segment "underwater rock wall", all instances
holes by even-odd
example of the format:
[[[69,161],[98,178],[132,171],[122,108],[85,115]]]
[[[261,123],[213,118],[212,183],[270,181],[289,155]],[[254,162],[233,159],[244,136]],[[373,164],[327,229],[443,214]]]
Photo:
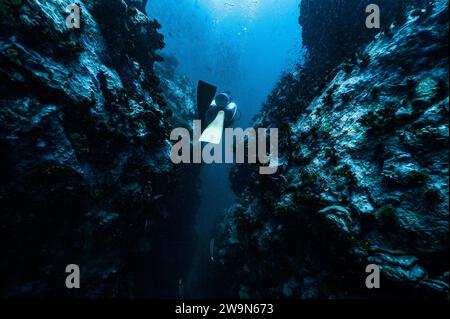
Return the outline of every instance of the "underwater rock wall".
[[[153,70],[153,63],[162,59],[154,52],[163,47],[163,36],[158,33],[159,23],[146,17],[144,0],[111,0],[77,1],[81,9],[81,28],[68,30],[65,24],[68,1],[6,0],[0,3],[1,34],[0,39],[0,77],[1,81],[0,136],[0,167],[3,175],[0,184],[0,248],[2,252],[0,295],[6,297],[54,296],[63,297],[135,297],[147,294],[144,287],[139,287],[144,273],[148,280],[156,278],[166,255],[160,255],[167,240],[175,240],[166,232],[183,212],[174,209],[174,195],[185,173],[173,167],[168,155],[170,151],[169,134],[173,124],[172,114],[177,115],[180,107],[174,108],[174,102],[166,99],[160,85],[159,79]],[[81,271],[81,289],[67,289],[64,284],[67,264],[78,264]],[[191,193],[195,191],[195,172],[189,172]],[[180,98],[190,105],[194,103],[193,96],[187,93]],[[173,234],[180,241],[189,230],[189,225],[183,224],[184,233]],[[166,266],[169,271],[177,267],[175,262]],[[182,221],[190,217],[184,212]]]
[[[167,208],[167,217],[158,224],[154,249],[146,258],[142,268],[140,287],[141,297],[150,298],[175,298],[182,297],[185,292],[184,286],[189,273],[189,268],[195,248],[196,236],[194,227],[196,215],[200,200],[200,175],[201,165],[179,164],[174,166],[172,175],[171,188],[165,195]],[[161,93],[171,114],[170,122],[171,128],[178,128],[182,127],[192,131],[193,120],[197,118],[195,88],[188,78],[177,73],[177,62],[172,56],[164,56],[164,62],[155,63],[155,72],[160,80]],[[170,156],[167,152],[164,156]]]
[[[391,24],[398,25],[404,23],[404,13],[407,8],[413,5],[424,4],[426,0],[393,1],[387,0],[378,0],[375,2],[379,7],[381,12],[380,25],[380,29],[368,29],[365,24],[368,13],[366,13],[366,8],[371,2],[356,0],[332,0],[310,1],[301,1],[299,22],[303,29],[302,40],[303,44],[308,50],[311,61],[315,66],[314,68],[316,72],[328,72],[344,59],[353,57],[362,44],[366,43],[372,39],[372,37],[381,31],[388,31]],[[333,51],[328,49],[333,47]],[[321,78],[325,75],[322,73]]]
[[[375,35],[381,32],[391,33],[390,27],[404,23],[405,18],[404,11],[411,7],[425,4],[427,0],[396,1],[384,0],[377,1],[381,11],[380,29],[367,29],[365,24],[367,15],[366,10],[367,2],[359,0],[329,0],[317,1],[303,0],[300,4],[300,12],[299,23],[302,28],[302,40],[304,47],[307,51],[305,60],[296,72],[285,74],[276,88],[268,98],[261,113],[257,117],[257,121],[264,125],[275,124],[281,126],[287,121],[291,121],[297,118],[305,109],[314,97],[320,94],[326,84],[331,81],[340,69],[346,64],[350,65],[360,59],[365,45],[372,40]],[[273,108],[274,103],[281,106],[278,108]],[[288,102],[295,107],[287,107]],[[286,81],[290,85],[283,85]]]
[[[303,1],[301,18],[305,43],[309,51],[308,60],[300,69],[282,78],[254,122],[254,127],[278,127],[280,131],[280,157],[278,174],[272,175],[259,175],[256,166],[236,164],[230,177],[240,201],[229,210],[221,226],[220,238],[216,240],[216,251],[221,277],[232,296],[275,298],[430,297],[448,298],[449,263],[448,180],[449,99],[448,95],[448,1],[409,2],[402,12],[403,16],[384,14],[382,18],[389,27],[374,37],[372,31],[357,29],[341,38],[347,27],[339,28],[347,21],[360,18],[360,14],[346,0],[334,11],[336,1]],[[381,289],[367,289],[365,285],[365,267],[376,263],[381,269]],[[363,1],[352,1],[361,4],[361,24],[365,21]],[[358,32],[367,32],[373,35],[358,36]],[[326,67],[317,61],[329,61]],[[337,28],[329,32],[332,25]]]

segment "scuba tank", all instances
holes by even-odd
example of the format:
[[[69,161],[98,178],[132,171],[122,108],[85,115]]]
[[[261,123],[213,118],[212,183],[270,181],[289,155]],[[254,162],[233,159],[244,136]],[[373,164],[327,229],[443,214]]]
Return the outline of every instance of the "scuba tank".
[[[224,111],[224,127],[228,127],[232,125],[236,117],[237,111],[237,106],[232,100],[232,96],[227,92],[218,94],[212,102],[206,114],[206,125],[209,125],[216,117],[220,111]]]

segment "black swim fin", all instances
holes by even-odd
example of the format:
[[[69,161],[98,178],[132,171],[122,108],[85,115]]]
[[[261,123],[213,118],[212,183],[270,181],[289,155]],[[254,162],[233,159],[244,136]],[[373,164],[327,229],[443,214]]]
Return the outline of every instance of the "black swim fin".
[[[198,82],[197,93],[197,108],[198,114],[202,123],[205,123],[206,119],[206,113],[210,105],[214,99],[218,88],[201,80]]]

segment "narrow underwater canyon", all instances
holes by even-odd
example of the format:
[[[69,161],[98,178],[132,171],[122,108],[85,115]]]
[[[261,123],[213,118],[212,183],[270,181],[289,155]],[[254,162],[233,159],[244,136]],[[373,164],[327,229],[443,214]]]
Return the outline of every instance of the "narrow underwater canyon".
[[[247,17],[256,29],[273,28],[275,32],[252,38],[251,27],[238,20],[236,31],[220,25],[220,17],[193,19],[190,11],[182,12],[191,2],[181,1],[176,15],[154,0],[113,0],[77,1],[81,9],[81,28],[68,30],[66,23],[68,1],[4,0],[0,5],[1,28],[0,45],[0,166],[2,173],[0,185],[0,298],[230,298],[309,299],[374,298],[448,298],[449,281],[448,166],[449,155],[448,2],[443,0],[377,1],[382,10],[381,29],[365,28],[367,0],[301,0],[279,11],[279,20],[269,20],[263,27],[251,9]],[[237,101],[248,108],[236,125],[280,129],[278,169],[274,175],[260,175],[256,164],[173,164],[170,158],[172,129],[181,127],[191,131],[193,120],[197,119],[196,80],[218,81],[222,88],[231,90]],[[368,264],[379,265],[384,289],[368,290],[364,283]],[[67,289],[64,284],[67,264],[80,265],[82,289]],[[233,12],[221,8],[226,4],[214,0],[214,14]],[[296,19],[279,28],[275,26],[287,17]],[[215,27],[216,33],[207,34],[206,25]],[[155,20],[155,12],[163,16]]]

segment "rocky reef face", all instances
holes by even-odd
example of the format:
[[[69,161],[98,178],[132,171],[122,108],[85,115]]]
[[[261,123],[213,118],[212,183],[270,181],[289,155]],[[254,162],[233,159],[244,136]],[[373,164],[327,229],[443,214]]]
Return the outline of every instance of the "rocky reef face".
[[[412,5],[425,4],[427,0],[397,1],[382,0],[375,2],[380,8],[381,13],[380,26],[381,30],[377,29],[367,29],[365,22],[367,16],[366,9],[368,2],[357,0],[338,1],[334,0],[325,0],[318,3],[310,1],[302,1],[300,17],[299,21],[301,26],[305,30],[302,35],[304,47],[307,47],[311,61],[315,65],[314,69],[318,74],[320,71],[322,78],[326,75],[321,72],[328,72],[344,59],[353,57],[363,44],[371,40],[373,36],[382,31],[387,31],[393,22],[396,25],[404,23],[404,13],[406,9]],[[333,48],[333,52],[329,52],[329,48]]]
[[[163,47],[163,36],[158,33],[159,23],[146,17],[144,0],[112,0],[78,1],[81,9],[81,29],[66,28],[66,1],[6,0],[0,4],[1,29],[0,44],[0,155],[1,178],[0,186],[1,264],[0,295],[8,297],[18,296],[99,297],[134,297],[148,294],[141,280],[144,273],[148,281],[157,278],[155,286],[165,279],[158,275],[165,260],[171,260],[164,268],[176,286],[178,275],[175,271],[185,256],[167,258],[166,248],[174,242],[180,243],[190,231],[187,223],[179,227],[174,226],[178,219],[187,220],[190,214],[176,209],[174,198],[178,188],[185,189],[182,181],[188,181],[191,192],[178,200],[177,205],[192,205],[194,196],[190,196],[189,203],[182,201],[195,191],[195,171],[184,172],[174,168],[168,156],[170,150],[169,133],[182,108],[168,95],[175,94],[188,108],[183,110],[185,120],[193,116],[193,98],[186,82],[175,80],[162,92],[158,78],[153,69],[154,62],[162,60],[154,51]],[[76,264],[80,267],[82,289],[66,289],[64,284],[67,264]],[[183,84],[184,93],[173,89]],[[172,290],[160,294],[173,295]]]
[[[448,297],[448,238],[449,234],[448,213],[448,124],[448,5],[447,1],[408,2],[408,6],[395,7],[400,1],[380,3],[385,27],[374,37],[374,32],[363,28],[365,19],[363,1],[352,1],[361,11],[342,1],[328,1],[303,0],[301,21],[309,58],[299,70],[283,77],[268,99],[261,113],[255,120],[254,127],[278,127],[280,131],[280,164],[278,173],[272,176],[259,175],[255,166],[236,166],[231,175],[234,191],[240,195],[239,202],[230,209],[223,222],[216,246],[222,279],[226,281],[230,296],[287,298],[416,297]],[[365,267],[373,263],[380,267],[382,289],[367,289],[365,285]],[[345,21],[361,21],[361,28],[357,28],[350,22],[346,25]]]

